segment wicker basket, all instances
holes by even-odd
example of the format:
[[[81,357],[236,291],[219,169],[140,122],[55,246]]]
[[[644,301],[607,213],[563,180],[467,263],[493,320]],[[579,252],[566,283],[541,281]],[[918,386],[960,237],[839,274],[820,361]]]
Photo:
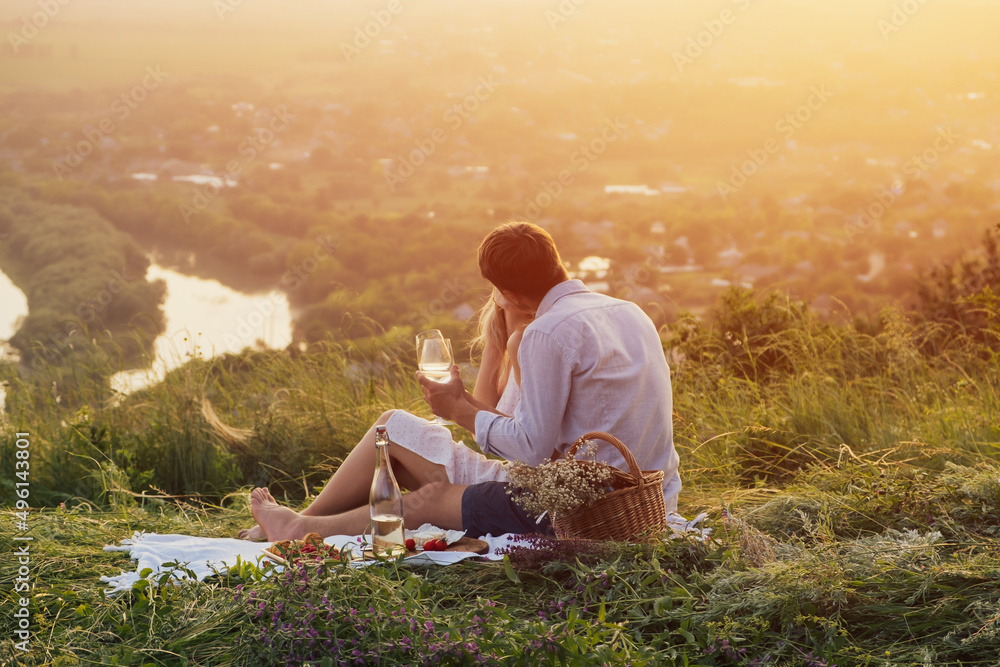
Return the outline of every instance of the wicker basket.
[[[573,457],[578,449],[586,440],[597,439],[605,440],[619,450],[629,466],[629,474],[611,466],[613,490],[589,504],[551,518],[556,537],[601,540],[634,541],[667,529],[666,515],[662,484],[665,475],[662,470],[640,471],[637,462],[629,450],[620,440],[605,432],[590,432],[578,439],[568,450],[566,456]]]

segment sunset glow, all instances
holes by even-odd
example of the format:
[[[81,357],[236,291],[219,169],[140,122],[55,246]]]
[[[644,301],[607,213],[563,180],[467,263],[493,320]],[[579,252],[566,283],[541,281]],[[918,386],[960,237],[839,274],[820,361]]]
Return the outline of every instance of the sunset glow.
[[[0,495],[5,553],[0,554],[0,665],[677,665],[835,667],[997,665],[1000,573],[1000,1],[981,0],[0,0]]]

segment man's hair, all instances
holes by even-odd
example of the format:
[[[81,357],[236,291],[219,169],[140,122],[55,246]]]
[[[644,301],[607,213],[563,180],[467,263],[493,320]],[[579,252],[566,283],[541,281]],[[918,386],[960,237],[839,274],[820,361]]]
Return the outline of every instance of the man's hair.
[[[498,227],[488,234],[479,247],[478,258],[481,275],[500,290],[509,290],[536,300],[541,300],[552,287],[568,278],[552,237],[542,227],[526,222],[509,222]]]

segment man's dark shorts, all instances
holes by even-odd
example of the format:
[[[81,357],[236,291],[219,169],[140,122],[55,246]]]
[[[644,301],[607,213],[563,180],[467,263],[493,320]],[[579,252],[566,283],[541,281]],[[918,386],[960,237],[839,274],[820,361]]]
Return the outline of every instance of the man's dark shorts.
[[[497,536],[507,533],[554,535],[548,514],[540,522],[536,522],[537,517],[528,514],[518,506],[506,490],[509,484],[501,482],[485,482],[467,487],[462,496],[462,523],[467,536],[476,538],[489,534]]]

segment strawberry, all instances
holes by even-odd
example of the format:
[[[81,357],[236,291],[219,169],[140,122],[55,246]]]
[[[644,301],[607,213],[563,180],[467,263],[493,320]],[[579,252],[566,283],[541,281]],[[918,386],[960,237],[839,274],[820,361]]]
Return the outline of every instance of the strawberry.
[[[415,540],[411,538],[407,538],[404,542],[405,548],[409,551],[413,551],[416,549],[416,545]]]

